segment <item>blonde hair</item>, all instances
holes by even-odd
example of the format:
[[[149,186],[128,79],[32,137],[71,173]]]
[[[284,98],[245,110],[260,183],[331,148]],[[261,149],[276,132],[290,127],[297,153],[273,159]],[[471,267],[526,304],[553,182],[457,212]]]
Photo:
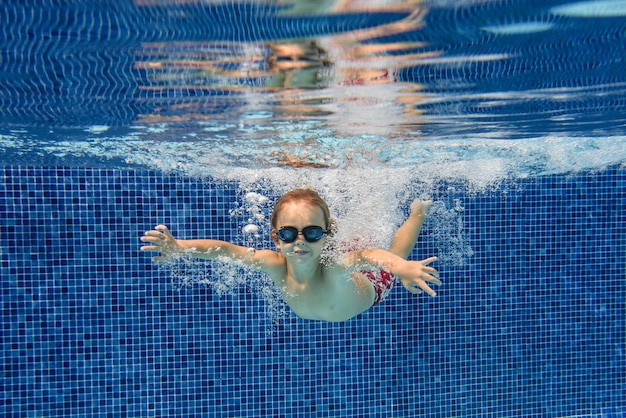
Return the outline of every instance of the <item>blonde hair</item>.
[[[277,241],[276,228],[278,215],[285,205],[292,202],[304,202],[320,208],[323,213],[326,225],[325,227],[329,234],[329,236],[332,232],[333,222],[330,215],[330,211],[327,204],[316,191],[306,188],[301,188],[299,189],[295,189],[285,194],[278,199],[274,207],[271,217],[271,224],[272,230],[270,236],[275,242]]]

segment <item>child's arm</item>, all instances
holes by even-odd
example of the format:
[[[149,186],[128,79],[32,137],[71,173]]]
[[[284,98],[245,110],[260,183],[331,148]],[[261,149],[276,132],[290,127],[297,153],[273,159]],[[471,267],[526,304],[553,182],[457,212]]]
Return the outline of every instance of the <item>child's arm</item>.
[[[431,257],[421,261],[408,261],[388,251],[380,249],[366,249],[354,251],[348,254],[346,261],[349,266],[356,267],[365,263],[375,267],[380,268],[400,278],[403,285],[409,292],[416,294],[422,293],[422,290],[435,297],[436,293],[430,287],[427,282],[440,286],[439,274],[435,268],[427,266],[431,263],[437,260],[437,257]]]
[[[153,261],[159,262],[183,255],[189,255],[193,257],[212,260],[223,257],[243,264],[264,272],[268,273],[274,277],[284,264],[277,252],[266,250],[256,250],[240,246],[224,241],[207,239],[189,240],[177,240],[164,225],[158,225],[154,230],[148,231],[141,237],[142,241],[150,244],[140,247],[141,251],[160,252],[160,256],[151,257]]]

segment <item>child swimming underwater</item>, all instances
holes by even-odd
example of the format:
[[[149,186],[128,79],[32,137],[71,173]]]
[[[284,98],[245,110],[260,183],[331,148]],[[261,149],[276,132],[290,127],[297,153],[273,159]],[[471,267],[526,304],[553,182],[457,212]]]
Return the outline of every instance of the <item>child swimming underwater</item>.
[[[322,252],[333,229],[328,206],[318,193],[310,189],[295,189],[282,196],[276,203],[271,218],[271,236],[278,250],[256,250],[232,244],[224,241],[207,239],[193,240],[177,240],[163,224],[146,233],[140,240],[148,244],[141,247],[142,251],[160,252],[160,256],[153,257],[153,261],[163,261],[183,251],[197,258],[212,259],[225,257],[266,273],[279,288],[288,306],[301,318],[328,321],[345,321],[358,315],[382,301],[395,283],[395,276],[399,277],[405,289],[414,294],[427,293],[432,296],[436,294],[427,283],[440,285],[439,273],[430,265],[437,257],[431,257],[421,261],[406,261],[415,243],[432,201],[414,201],[411,205],[411,214],[395,233],[389,251],[381,249],[364,249],[349,251],[330,262],[322,261]]]

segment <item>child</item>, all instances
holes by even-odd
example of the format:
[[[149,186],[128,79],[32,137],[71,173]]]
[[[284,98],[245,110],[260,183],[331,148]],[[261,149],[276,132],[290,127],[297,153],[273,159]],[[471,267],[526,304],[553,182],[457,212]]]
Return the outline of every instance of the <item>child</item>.
[[[440,285],[438,272],[429,266],[437,257],[431,257],[421,261],[406,261],[415,244],[420,230],[432,201],[414,201],[411,205],[411,214],[394,235],[390,250],[368,249],[348,251],[340,258],[322,262],[322,252],[327,242],[327,236],[332,235],[333,227],[328,206],[315,191],[308,189],[296,189],[285,194],[277,201],[271,217],[271,237],[277,246],[278,252],[270,250],[256,250],[217,240],[176,240],[165,226],[161,225],[145,233],[141,240],[149,244],[141,247],[141,251],[153,251],[161,253],[153,261],[162,261],[182,251],[198,258],[209,259],[224,257],[267,273],[280,290],[288,306],[301,318],[329,321],[345,321],[372,307],[384,299],[395,282],[394,275],[400,278],[404,287],[413,294],[419,294],[423,291],[435,297],[435,292],[429,287],[428,282]]]

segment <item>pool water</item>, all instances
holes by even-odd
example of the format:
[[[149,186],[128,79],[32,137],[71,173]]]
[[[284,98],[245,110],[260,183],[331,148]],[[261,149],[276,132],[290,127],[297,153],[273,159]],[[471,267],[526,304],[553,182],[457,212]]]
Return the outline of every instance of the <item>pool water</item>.
[[[626,10],[622,1],[566,2],[459,1],[403,2],[251,2],[137,1],[69,3],[46,0],[0,6],[0,255],[2,274],[0,415],[20,417],[117,416],[225,416],[621,417],[626,415],[626,137],[624,131],[626,68],[623,58]],[[272,248],[267,221],[274,201],[288,189],[314,186],[327,200],[347,239],[365,235],[385,247],[415,198],[431,198],[435,202],[411,257],[419,260],[436,254],[443,285],[435,298],[413,296],[398,285],[384,302],[346,323],[330,323],[299,319],[288,309],[267,277],[231,265],[187,259],[156,266],[140,249],[139,237],[157,224],[165,224],[180,238],[212,237],[258,248]],[[249,199],[252,192],[268,201]]]

